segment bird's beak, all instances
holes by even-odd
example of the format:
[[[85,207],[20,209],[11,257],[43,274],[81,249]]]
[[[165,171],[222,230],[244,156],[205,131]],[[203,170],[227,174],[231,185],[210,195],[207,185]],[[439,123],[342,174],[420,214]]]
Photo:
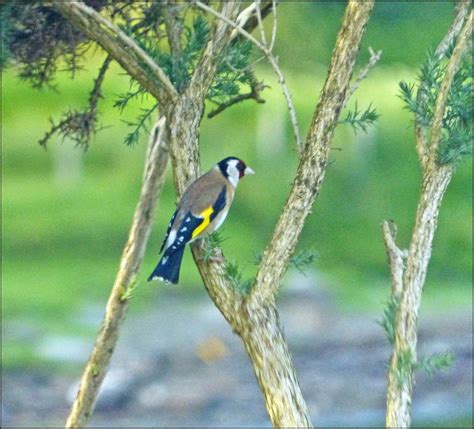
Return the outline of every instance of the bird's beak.
[[[247,166],[244,171],[245,175],[253,175],[255,174],[254,170],[253,170],[249,167]]]

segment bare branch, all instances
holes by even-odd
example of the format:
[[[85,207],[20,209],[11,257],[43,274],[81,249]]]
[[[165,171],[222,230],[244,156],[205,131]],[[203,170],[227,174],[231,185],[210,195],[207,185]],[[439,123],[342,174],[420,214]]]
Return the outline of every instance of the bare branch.
[[[176,100],[177,92],[169,79],[163,71],[132,38],[123,33],[120,29],[92,8],[81,2],[75,2],[57,0],[53,1],[54,6],[62,15],[85,33],[90,39],[95,41],[100,45],[127,71],[133,76],[152,94],[159,100],[163,101],[165,95],[172,100]]]
[[[91,109],[95,112],[97,111],[97,106],[98,100],[102,97],[101,90],[104,79],[107,71],[112,60],[112,57],[108,54],[104,61],[94,82],[94,86],[90,94],[89,101],[89,105]]]
[[[253,296],[260,296],[264,300],[273,301],[277,292],[290,257],[293,253],[306,219],[310,212],[314,201],[319,194],[327,166],[330,149],[329,145],[347,93],[356,58],[364,31],[374,4],[373,1],[360,2],[355,0],[348,3],[342,27],[338,35],[334,52],[324,87],[310,127],[304,152],[302,157],[287,201],[274,231],[270,244],[265,251],[256,279],[256,284],[252,291]]]
[[[159,120],[159,133],[153,132],[145,161],[144,177],[139,201],[133,219],[128,240],[123,252],[118,273],[107,304],[104,318],[93,350],[90,356],[83,374],[78,392],[73,404],[66,424],[66,428],[77,428],[84,427],[91,416],[100,387],[109,366],[111,357],[117,341],[120,328],[125,318],[128,305],[127,291],[134,283],[141,264],[152,225],[157,198],[162,186],[168,157],[168,153],[164,146],[165,130],[165,121],[164,117]]]
[[[250,34],[234,22],[225,17],[221,14],[205,4],[198,1],[195,4],[202,9],[221,19],[236,30],[239,33],[250,41],[259,49],[264,53],[275,72],[282,87],[287,104],[293,129],[294,135],[298,150],[300,154],[303,152],[303,144],[300,135],[299,127],[294,106],[291,95],[284,76],[278,64],[277,60],[267,46],[257,40]]]
[[[268,44],[266,38],[261,12],[260,6],[261,2],[261,0],[256,0],[256,10],[258,26],[260,33],[262,45],[263,44],[270,52],[271,50],[268,46]]]
[[[345,106],[351,97],[355,92],[358,88],[363,80],[367,77],[369,73],[372,69],[377,63],[380,59],[383,51],[374,52],[370,46],[369,48],[370,57],[369,61],[363,69],[361,69],[357,77],[354,82],[351,86],[348,92],[345,100],[344,105]]]
[[[455,74],[459,68],[463,55],[470,40],[472,35],[473,17],[474,11],[471,11],[457,40],[456,45],[448,63],[446,70],[436,102],[431,132],[430,155],[430,161],[433,163],[437,162],[439,142],[441,137],[442,122],[446,106],[446,103],[453,80]]]
[[[273,20],[272,35],[270,44],[269,49],[272,53],[275,44],[277,32],[277,18],[276,5],[276,1],[272,0],[272,8]]]
[[[418,314],[421,302],[422,289],[425,281],[428,264],[431,256],[432,244],[442,199],[452,176],[452,167],[443,166],[436,169],[423,179],[422,190],[417,210],[415,225],[403,275],[403,282],[395,328],[395,341],[388,372],[387,406],[386,427],[410,427],[410,414],[413,383],[413,367],[417,359],[417,324]],[[409,357],[408,367],[404,371],[405,376],[402,381],[397,376],[400,370],[402,356]]]

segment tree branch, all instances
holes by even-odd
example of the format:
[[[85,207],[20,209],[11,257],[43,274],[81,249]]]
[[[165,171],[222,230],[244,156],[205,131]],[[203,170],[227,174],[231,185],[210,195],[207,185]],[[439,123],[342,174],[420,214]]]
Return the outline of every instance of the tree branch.
[[[399,266],[400,260],[392,261],[399,256],[391,256],[392,292],[394,297],[400,296],[395,325],[395,339],[388,372],[386,427],[410,427],[410,415],[413,384],[413,372],[417,359],[417,321],[426,274],[431,255],[433,238],[436,229],[440,206],[445,192],[450,182],[454,170],[452,165],[438,165],[437,160],[442,121],[447,100],[452,84],[454,76],[472,33],[473,12],[471,12],[460,33],[452,55],[450,59],[437,97],[433,122],[430,131],[432,143],[426,148],[426,135],[417,118],[416,143],[423,171],[422,188],[417,210],[415,224],[405,266]],[[463,15],[462,7],[437,50],[438,55],[442,55],[456,35],[456,30]],[[384,224],[384,239],[390,255],[395,254],[392,245],[392,233],[385,230],[389,226]],[[400,272],[403,272],[400,295]]]
[[[253,299],[272,302],[276,295],[290,257],[293,253],[306,219],[310,212],[313,204],[320,191],[328,162],[330,143],[337,122],[347,93],[357,54],[365,28],[369,19],[374,2],[370,1],[361,2],[353,0],[348,3],[342,27],[338,35],[335,48],[324,87],[310,127],[304,151],[287,201],[275,229],[270,243],[264,253],[263,257],[252,292]]]
[[[225,261],[220,262],[205,261],[201,242],[191,244],[193,255],[208,293],[224,317],[228,320],[234,331],[240,335],[252,362],[256,376],[261,388],[272,423],[277,427],[311,427],[310,417],[300,389],[278,318],[278,314],[272,301],[263,300],[261,295],[254,295],[255,299],[243,295],[233,287],[228,278]],[[339,39],[335,54],[336,58],[331,65],[328,82],[324,90],[324,108],[329,110],[329,119],[321,112],[315,126],[321,128],[321,135],[310,133],[307,141],[314,147],[319,138],[326,146],[332,134],[331,126],[328,131],[322,129],[336,122],[349,82],[363,30],[368,19],[373,3],[350,2],[346,16],[345,25]],[[200,83],[203,78],[209,79],[215,68],[198,77],[199,73],[197,69],[192,79],[199,91],[185,91],[181,100],[166,111],[170,121],[170,143],[178,195],[183,192],[189,182],[197,176],[197,130],[201,118],[203,101],[205,94]],[[316,155],[312,150],[308,150],[305,167],[312,171],[314,167],[312,159]],[[314,196],[310,181],[305,184],[301,182],[299,186]],[[294,193],[296,199],[290,207],[297,210],[302,204]],[[217,12],[224,22],[232,22],[229,18]],[[214,36],[208,43],[218,44]],[[304,203],[309,205],[302,194],[300,196]],[[221,250],[217,248],[217,256],[222,256]],[[275,282],[281,281],[281,277],[276,277]],[[253,291],[259,290],[258,282]],[[336,106],[329,102],[332,97]],[[341,89],[335,81],[341,82]]]
[[[165,121],[163,117],[159,122],[159,132],[154,131],[150,140],[145,162],[144,176],[139,201],[133,219],[128,240],[123,252],[118,273],[107,304],[104,318],[93,350],[85,367],[78,392],[73,404],[66,424],[66,428],[79,428],[84,427],[91,416],[100,387],[108,369],[113,351],[117,342],[120,328],[125,318],[128,305],[128,296],[127,291],[133,286],[142,261],[154,217],[156,202],[164,180],[164,175],[168,158],[168,152],[165,146],[164,138],[165,134]]]
[[[51,118],[52,126],[39,141],[38,143],[46,149],[48,141],[54,134],[59,133],[64,137],[68,137],[75,141],[77,145],[82,145],[87,149],[92,135],[97,131],[97,108],[98,102],[101,97],[101,88],[107,71],[112,59],[109,54],[105,59],[94,82],[94,85],[90,93],[87,107],[79,110],[71,110],[65,113],[62,120],[55,125]]]
[[[230,41],[231,30],[222,20],[216,20],[213,27],[213,31],[206,45],[187,87],[176,104],[169,103],[166,107],[166,115],[169,121],[171,158],[173,166],[175,188],[179,196],[183,193],[189,184],[199,176],[200,172],[199,166],[198,129],[204,110],[204,101],[215,76],[220,56],[223,51]],[[236,18],[239,8],[238,2],[222,2],[222,8],[221,15],[227,20]]]
[[[463,27],[465,19],[471,7],[471,0],[460,0],[455,7],[456,14],[454,20],[443,39],[439,44],[435,52],[436,56],[440,59],[445,56],[447,50],[458,36]],[[422,125],[419,115],[415,115],[415,126],[416,148],[417,154],[422,168],[425,168],[428,161],[428,137],[426,131]],[[417,101],[419,104],[422,100],[423,95],[422,91],[418,90],[417,97]]]
[[[455,13],[456,13],[454,21],[441,42],[439,44],[435,52],[435,53],[441,59],[457,37],[463,27],[464,22],[469,11],[472,7],[472,0],[457,0],[455,7]]]
[[[410,427],[410,414],[413,385],[413,368],[417,361],[416,347],[417,343],[417,321],[423,285],[425,280],[427,268],[431,255],[432,243],[437,224],[440,204],[452,176],[452,167],[442,167],[425,177],[416,216],[416,220],[408,255],[403,274],[403,283],[395,326],[395,341],[388,372],[387,406],[386,427]],[[395,289],[399,286],[392,284],[392,288]],[[395,280],[399,281],[398,274]]]
[[[184,18],[181,14],[181,10],[183,7],[187,7],[186,3],[182,4],[175,0],[166,0],[166,4],[163,10],[163,16],[167,35],[172,56],[172,64],[173,76],[179,77],[178,82],[185,81],[182,79],[183,67],[184,67],[182,55],[182,45],[181,40],[184,24]],[[178,84],[178,92],[182,89]]]
[[[446,70],[436,102],[431,132],[430,155],[430,162],[437,163],[439,142],[441,137],[441,133],[442,123],[445,111],[447,100],[454,76],[459,67],[469,41],[471,40],[473,21],[473,17],[474,11],[471,11],[457,40],[456,45],[448,63]]]
[[[256,13],[256,3],[255,1],[240,13],[236,20],[236,24],[246,32],[251,33],[258,25],[258,21]],[[265,19],[273,9],[279,3],[276,1],[266,1],[261,4],[260,10],[262,19]],[[235,39],[244,37],[234,27],[234,29],[231,34],[231,38],[235,43]]]
[[[61,14],[78,28],[82,30],[86,36],[95,41],[105,50],[129,73],[133,76],[152,94],[162,103],[166,95],[172,100],[176,100],[177,92],[169,79],[163,71],[136,43],[133,39],[124,33],[110,21],[106,19],[96,11],[82,2],[53,0],[53,5]]]
[[[250,359],[263,394],[271,421],[275,427],[311,427],[311,421],[295,372],[274,304],[274,297],[307,216],[322,184],[329,154],[329,143],[346,95],[363,33],[373,6],[373,1],[361,2],[352,0],[347,7],[343,25],[338,37],[332,61],[319,103],[315,113],[305,148],[291,193],[271,243],[264,257],[254,286],[249,296],[234,288],[228,278],[226,262],[213,262],[204,258],[203,243],[197,242],[191,245],[193,256],[211,298],[236,333],[240,335]],[[204,101],[217,69],[217,62],[223,50],[231,42],[231,35],[239,9],[236,2],[221,2],[223,8],[219,13],[211,9],[220,19],[215,22],[214,29],[187,88],[175,98],[166,97],[161,110],[167,119],[167,134],[178,196],[182,194],[190,182],[199,175],[198,131],[204,108]],[[136,74],[144,73],[142,69],[132,67],[126,70],[136,79]],[[94,375],[94,367],[92,363],[88,370],[89,378]],[[288,239],[280,229],[288,226]],[[277,61],[270,53],[273,62],[272,66],[278,69]],[[276,242],[281,238],[285,239],[286,247]],[[144,81],[144,87],[148,89],[151,85]],[[108,46],[115,53],[116,46]],[[284,261],[274,261],[281,256]],[[105,370],[97,375],[103,377]],[[148,79],[145,72],[142,79]],[[217,249],[218,256],[223,254]],[[118,42],[114,38],[112,45]],[[84,399],[91,396],[84,394]],[[240,34],[246,30],[239,29]]]
[[[356,91],[362,82],[368,75],[373,68],[377,64],[381,57],[383,51],[374,52],[370,46],[369,49],[370,57],[369,61],[364,68],[361,69],[357,77],[354,82],[350,87],[345,99],[344,106],[346,105],[349,100]]]

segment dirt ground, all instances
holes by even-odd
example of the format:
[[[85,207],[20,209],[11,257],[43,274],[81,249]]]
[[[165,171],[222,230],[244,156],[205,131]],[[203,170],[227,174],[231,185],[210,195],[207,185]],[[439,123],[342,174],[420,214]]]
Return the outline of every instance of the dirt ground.
[[[270,426],[261,395],[249,363],[238,338],[233,334],[205,294],[189,299],[180,288],[170,288],[158,294],[155,311],[144,313],[135,312],[128,317],[109,373],[105,382],[90,426],[115,427],[184,426]],[[288,289],[280,298],[280,312],[304,394],[316,426],[374,426],[383,424],[385,411],[386,367],[390,351],[383,330],[376,322],[378,315],[340,313],[329,293],[310,287]],[[472,417],[472,314],[452,312],[441,314],[424,314],[420,322],[420,355],[451,350],[457,358],[451,368],[430,378],[424,373],[417,373],[413,409],[415,423],[445,426],[452,422],[467,421]],[[77,380],[92,343],[72,339],[44,338],[39,352],[49,355],[51,366],[46,368],[3,373],[3,427],[63,426],[77,384]],[[99,324],[101,308],[94,306],[85,309],[78,319],[82,323]],[[55,365],[69,359],[77,368],[74,375],[55,374]]]

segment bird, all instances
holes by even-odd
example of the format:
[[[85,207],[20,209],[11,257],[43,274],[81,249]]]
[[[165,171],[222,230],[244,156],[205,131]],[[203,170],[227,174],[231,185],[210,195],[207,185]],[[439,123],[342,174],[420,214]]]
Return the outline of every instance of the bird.
[[[160,280],[167,283],[178,284],[179,276],[182,259],[186,244],[191,243],[215,231],[223,224],[233,200],[238,183],[243,177],[256,173],[239,158],[231,156],[220,161],[212,168],[189,185],[183,194],[169,223],[166,234],[159,252],[162,256],[148,280]]]

